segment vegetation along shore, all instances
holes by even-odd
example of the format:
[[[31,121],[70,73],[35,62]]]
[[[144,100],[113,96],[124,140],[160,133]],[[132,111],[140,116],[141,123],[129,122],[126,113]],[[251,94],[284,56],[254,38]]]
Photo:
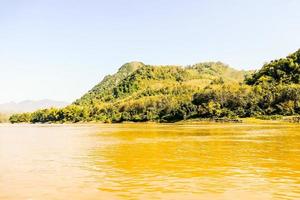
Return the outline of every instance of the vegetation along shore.
[[[278,59],[265,64],[259,71],[238,71],[220,62],[206,62],[184,67],[180,66],[158,66],[146,65],[140,62],[133,62],[123,65],[115,74],[106,76],[103,80],[84,95],[70,105],[60,109],[54,108],[38,110],[30,113],[13,114],[9,119],[11,123],[62,123],[69,122],[73,123],[80,122],[122,122],[126,121],[141,122],[151,121],[160,122],[175,122],[183,120],[208,118],[213,119],[224,119],[238,122],[242,118],[256,117],[262,119],[280,119],[284,116],[295,116],[286,119],[295,122],[299,122],[300,106],[300,49],[285,58]]]

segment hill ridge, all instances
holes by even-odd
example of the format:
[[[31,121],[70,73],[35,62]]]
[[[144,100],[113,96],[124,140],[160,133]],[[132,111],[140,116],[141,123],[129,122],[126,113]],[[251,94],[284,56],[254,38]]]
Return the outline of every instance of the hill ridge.
[[[10,122],[17,122],[82,122],[91,121],[112,122],[133,121],[137,122],[148,121],[171,122],[194,118],[206,118],[271,117],[275,115],[300,115],[299,53],[300,49],[287,57],[265,64],[262,69],[255,72],[234,69],[227,65],[220,62],[206,62],[185,66],[163,65],[154,66],[138,62],[130,62],[123,65],[115,74],[107,76],[91,90],[70,105],[62,109],[51,109],[39,110],[33,113],[26,113],[12,116]]]

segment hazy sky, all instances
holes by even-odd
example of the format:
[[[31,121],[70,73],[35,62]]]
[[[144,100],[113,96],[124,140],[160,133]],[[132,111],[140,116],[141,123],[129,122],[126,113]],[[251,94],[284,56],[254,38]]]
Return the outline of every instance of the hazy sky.
[[[104,75],[113,73],[125,62],[136,60],[149,64],[192,64],[198,62],[219,60],[239,69],[253,69],[258,68],[265,62],[275,58],[282,57],[300,48],[300,0],[164,0],[34,0],[0,0],[0,102],[48,98],[58,100],[73,101],[102,79]]]

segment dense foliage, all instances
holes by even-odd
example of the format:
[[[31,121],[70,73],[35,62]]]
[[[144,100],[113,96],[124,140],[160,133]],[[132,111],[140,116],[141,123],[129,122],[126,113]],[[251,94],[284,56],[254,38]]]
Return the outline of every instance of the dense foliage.
[[[246,82],[251,85],[256,84],[258,84],[262,82],[267,82],[273,84],[289,84],[293,83],[298,84],[300,83],[300,48],[299,50],[292,54],[286,57],[278,60],[271,61],[271,62],[264,65],[258,72],[254,73],[254,75],[246,79]]]
[[[292,115],[300,114],[299,50],[286,58],[274,61],[264,65],[262,69],[253,73],[235,70],[219,62],[202,63],[186,67],[174,66],[150,66],[138,62],[128,63],[122,66],[116,74],[107,77],[81,98],[77,100],[72,104],[62,109],[51,108],[29,113],[18,114],[11,116],[10,121],[14,123],[23,122],[39,123],[56,122],[84,122],[93,121],[112,122],[133,121],[137,122],[144,121],[172,122],[192,118],[216,118],[225,117],[229,118],[259,116]]]
[[[253,86],[241,85],[237,86],[233,85],[224,85],[221,87],[208,88],[194,95],[193,102],[197,106],[198,116],[201,117],[246,117],[268,115],[291,115],[300,114],[300,85],[293,84],[289,85],[277,85],[265,84]]]

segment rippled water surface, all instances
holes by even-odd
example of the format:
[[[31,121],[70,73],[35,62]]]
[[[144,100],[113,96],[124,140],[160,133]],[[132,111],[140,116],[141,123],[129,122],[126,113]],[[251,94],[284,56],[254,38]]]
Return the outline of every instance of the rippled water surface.
[[[230,199],[300,199],[300,126],[287,124],[202,124],[193,125],[118,124],[114,125],[0,125],[0,200],[50,200],[81,199],[85,200],[102,199],[164,199],[169,200],[178,199],[212,199],[217,200]]]

